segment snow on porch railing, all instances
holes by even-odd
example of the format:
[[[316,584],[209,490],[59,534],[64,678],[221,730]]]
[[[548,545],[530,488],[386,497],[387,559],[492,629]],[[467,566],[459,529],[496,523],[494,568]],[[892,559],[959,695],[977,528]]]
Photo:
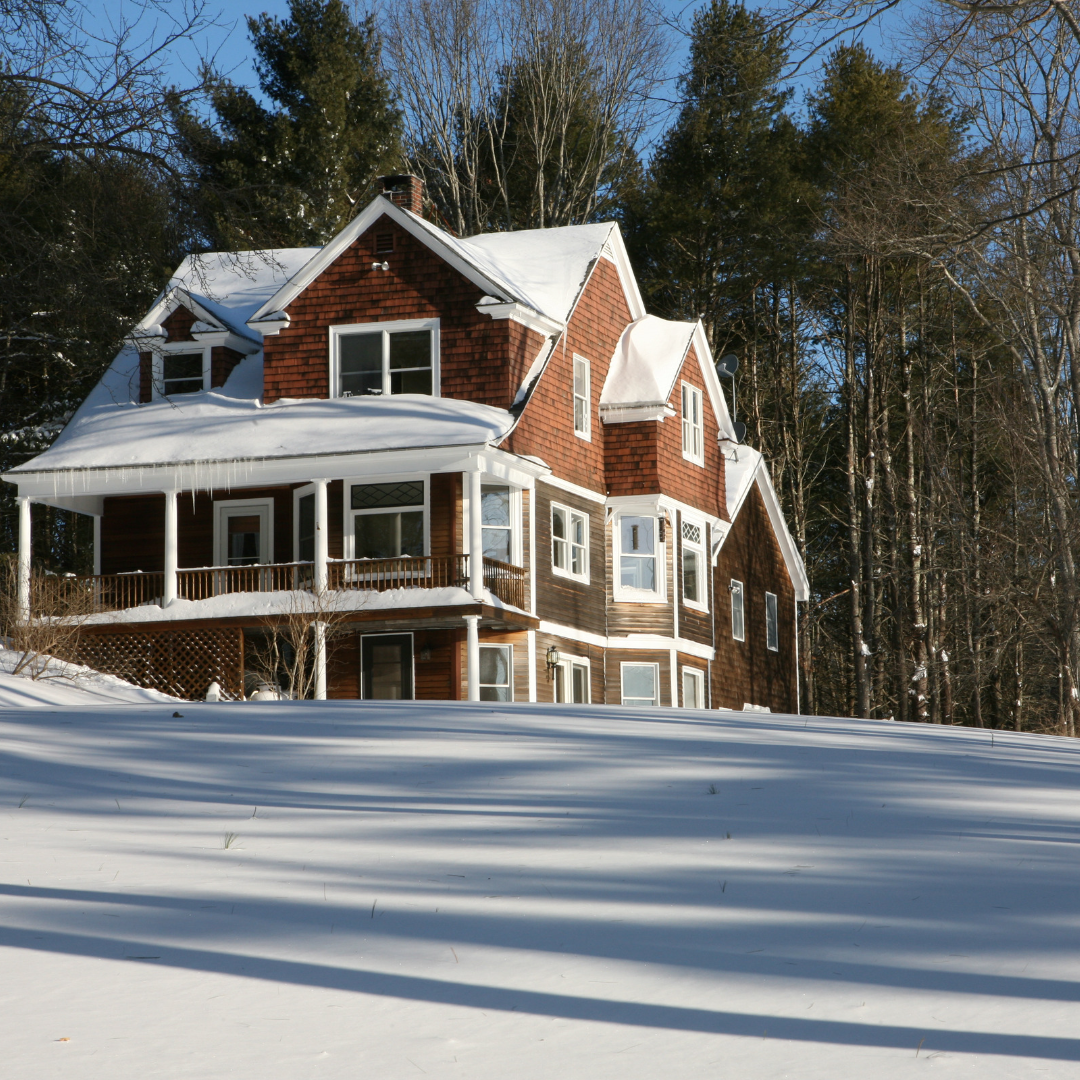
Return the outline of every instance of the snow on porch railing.
[[[523,568],[485,557],[483,561],[483,569],[484,585],[504,603],[525,610],[525,592],[526,572]]]
[[[182,569],[177,571],[177,590],[179,598],[196,601],[238,592],[274,592],[312,589],[314,585],[314,564],[307,562],[282,564],[256,564],[240,566]]]
[[[424,556],[380,559],[335,560],[328,564],[328,585],[331,590],[368,590],[381,592],[396,589],[423,588],[468,587],[468,555]]]

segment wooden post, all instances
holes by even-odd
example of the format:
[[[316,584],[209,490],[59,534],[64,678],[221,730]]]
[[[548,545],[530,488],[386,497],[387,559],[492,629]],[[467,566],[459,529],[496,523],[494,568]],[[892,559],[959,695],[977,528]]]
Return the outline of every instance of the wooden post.
[[[31,550],[32,545],[31,524],[31,499],[21,495],[17,500],[19,511],[19,540],[17,578],[17,592],[18,618],[20,622],[28,622],[30,618]]]

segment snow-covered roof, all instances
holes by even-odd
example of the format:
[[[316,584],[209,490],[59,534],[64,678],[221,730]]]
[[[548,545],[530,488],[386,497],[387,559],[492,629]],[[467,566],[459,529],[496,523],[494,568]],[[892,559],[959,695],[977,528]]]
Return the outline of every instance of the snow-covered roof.
[[[517,303],[562,326],[568,319],[597,259],[606,254],[618,268],[632,313],[636,315],[645,313],[625,252],[618,228],[613,222],[545,229],[485,234],[463,239],[454,236],[380,196],[248,317],[251,326],[286,308],[301,292],[381,216],[389,217],[461,272],[497,302]]]
[[[102,469],[204,462],[260,460],[446,446],[468,446],[498,442],[508,433],[515,420],[506,410],[463,400],[416,395],[322,399],[282,399],[264,407],[256,395],[246,394],[257,384],[261,392],[261,356],[243,360],[223,388],[140,405],[109,394],[110,378],[106,377],[49,449],[6,475],[76,469]],[[124,367],[118,361],[111,370],[113,382],[125,387]]]
[[[188,298],[223,325],[241,337],[253,338],[253,332],[245,325],[252,314],[312,259],[322,249],[314,247],[261,251],[203,253],[185,258],[154,305],[137,327],[136,332],[158,324],[179,300]]]
[[[663,405],[667,402],[692,340],[696,324],[664,320],[651,314],[632,322],[624,331],[614,353],[600,398],[600,405]]]

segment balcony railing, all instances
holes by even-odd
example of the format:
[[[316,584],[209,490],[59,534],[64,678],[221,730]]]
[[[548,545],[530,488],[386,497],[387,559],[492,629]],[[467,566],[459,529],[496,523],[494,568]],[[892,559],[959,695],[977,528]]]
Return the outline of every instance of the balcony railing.
[[[468,588],[468,555],[452,555],[385,559],[333,560],[328,563],[328,587],[332,590],[349,590],[382,592],[397,589]],[[165,576],[162,572],[134,573],[49,578],[49,596],[34,596],[32,607],[36,615],[100,613],[163,603]],[[197,601],[234,593],[309,590],[314,588],[314,563],[293,563],[183,569],[177,571],[177,595],[183,599]],[[525,569],[484,557],[483,564],[484,585],[505,604],[525,609]]]

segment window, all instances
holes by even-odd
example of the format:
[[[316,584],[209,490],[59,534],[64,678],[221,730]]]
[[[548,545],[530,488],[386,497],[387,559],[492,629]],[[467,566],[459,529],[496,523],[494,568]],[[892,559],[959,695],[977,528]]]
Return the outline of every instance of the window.
[[[629,706],[655,706],[659,704],[659,670],[657,664],[640,664],[622,663],[621,668],[622,690],[622,704]]]
[[[706,563],[704,551],[704,530],[702,526],[684,520],[681,527],[682,543],[682,596],[687,605],[707,610],[707,592]]]
[[[422,556],[425,551],[425,483],[421,479],[397,482],[351,485],[350,506],[353,517],[353,558],[358,559],[378,559]]]
[[[554,700],[559,703],[580,703],[587,704],[591,701],[590,682],[590,668],[588,660],[572,657],[564,657],[554,670]]]
[[[704,464],[704,445],[702,411],[702,390],[682,382],[682,449],[684,458],[699,464]]]
[[[552,548],[552,565],[554,573],[587,581],[589,576],[588,544],[589,530],[589,515],[557,504],[552,504],[551,513]]]
[[[361,640],[361,689],[363,698],[369,700],[408,700],[413,698],[413,639],[411,634],[396,635],[364,635]]]
[[[765,597],[766,603],[766,626],[767,648],[772,651],[778,651],[779,647],[778,636],[778,618],[777,595],[766,591]]]
[[[512,645],[489,645],[479,647],[479,667],[480,701],[513,701],[513,682]]]
[[[294,490],[294,557],[297,562],[313,562],[315,558],[315,492],[310,487]]]
[[[732,634],[734,640],[741,642],[745,640],[744,598],[743,582],[732,579],[729,588],[731,598]]]
[[[683,707],[689,709],[705,709],[704,690],[704,672],[694,669],[684,668],[682,676],[683,702]]]
[[[622,589],[655,594],[659,591],[657,568],[657,519],[653,517],[644,517],[625,515],[618,519],[618,533],[620,549],[619,568],[619,581]]]
[[[416,320],[408,322],[331,328],[332,366],[332,397],[410,394],[432,395],[438,393],[438,320]]]
[[[587,439],[591,439],[591,403],[590,384],[591,380],[590,363],[587,359],[574,355],[574,385],[573,389],[574,407],[574,430],[578,436]]]
[[[509,486],[489,485],[484,484],[481,490],[482,542],[484,557],[506,563],[513,563],[511,492]]]
[[[218,566],[242,566],[268,563],[272,561],[272,550],[273,504],[271,500],[235,500],[215,503],[215,552]]]
[[[171,397],[176,395],[200,392],[208,387],[210,374],[209,359],[209,350],[193,347],[194,343],[187,343],[187,349],[156,353],[153,358],[153,388],[155,397]]]

